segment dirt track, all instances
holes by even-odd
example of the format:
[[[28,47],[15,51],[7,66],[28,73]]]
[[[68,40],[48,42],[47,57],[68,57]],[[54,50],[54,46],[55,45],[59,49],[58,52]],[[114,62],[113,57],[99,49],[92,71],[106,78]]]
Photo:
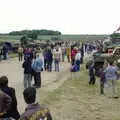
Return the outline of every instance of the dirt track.
[[[23,111],[25,107],[25,103],[23,99],[22,93],[24,88],[23,85],[23,70],[21,66],[22,66],[22,62],[19,62],[17,58],[16,58],[14,59],[13,59],[5,61],[0,62],[0,76],[4,75],[8,76],[9,80],[9,86],[14,87],[16,91],[16,94],[18,102],[18,107],[20,112],[24,112]],[[68,79],[70,76],[69,67],[70,69],[70,64],[66,63],[62,63],[61,65],[61,69],[60,72],[56,72],[54,71],[50,73],[51,72],[42,72],[42,88],[37,90],[37,94],[40,94],[38,98],[36,98],[40,100],[39,101],[44,99],[46,91],[47,92],[48,92],[52,91],[57,88],[64,83],[64,81]]]

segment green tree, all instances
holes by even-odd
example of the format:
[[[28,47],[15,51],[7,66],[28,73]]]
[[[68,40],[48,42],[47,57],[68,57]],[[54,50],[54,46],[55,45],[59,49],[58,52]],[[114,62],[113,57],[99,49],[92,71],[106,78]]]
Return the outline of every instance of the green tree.
[[[27,46],[28,42],[28,37],[27,36],[23,36],[22,38],[21,36],[20,42],[22,47],[23,47]]]

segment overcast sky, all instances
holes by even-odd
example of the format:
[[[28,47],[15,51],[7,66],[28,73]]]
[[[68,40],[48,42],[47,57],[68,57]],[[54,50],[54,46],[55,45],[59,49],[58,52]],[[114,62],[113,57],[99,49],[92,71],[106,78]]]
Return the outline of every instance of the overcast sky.
[[[109,34],[111,33],[119,27],[120,23],[120,0],[0,0],[0,33],[1,33],[20,30],[25,29],[45,29],[58,30],[62,32],[64,34]]]

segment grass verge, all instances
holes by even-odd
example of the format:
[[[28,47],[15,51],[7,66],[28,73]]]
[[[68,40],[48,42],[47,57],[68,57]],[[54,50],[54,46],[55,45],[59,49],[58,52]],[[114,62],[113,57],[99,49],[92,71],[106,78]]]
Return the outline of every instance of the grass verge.
[[[45,104],[47,104],[50,109],[52,113],[53,117],[54,120],[119,120],[120,116],[120,107],[119,105],[120,99],[111,99],[109,98],[105,95],[101,96],[99,93],[99,83],[97,80],[97,84],[94,86],[89,86],[88,83],[88,75],[86,71],[84,69],[83,71],[78,73],[77,76],[75,75],[73,80],[68,80],[60,87],[54,91],[50,93],[48,93],[47,98],[46,96],[43,102]]]

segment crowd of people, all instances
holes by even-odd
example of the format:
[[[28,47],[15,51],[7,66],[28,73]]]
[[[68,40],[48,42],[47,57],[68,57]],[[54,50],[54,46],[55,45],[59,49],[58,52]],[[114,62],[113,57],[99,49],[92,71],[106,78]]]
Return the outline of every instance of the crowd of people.
[[[60,63],[62,63],[66,61],[71,64],[70,72],[77,72],[81,70],[81,66],[84,62],[84,56],[90,54],[95,50],[98,51],[102,49],[101,42],[91,42],[93,43],[88,42],[80,44],[80,45],[75,43],[75,44],[68,42],[59,42],[52,47],[48,47],[44,49],[42,54],[43,58],[37,53],[36,49],[32,48],[27,48],[23,49],[22,47],[19,47],[18,51],[19,61],[23,61],[22,66],[24,70],[24,87],[23,96],[25,101],[28,105],[23,114],[21,116],[17,108],[17,102],[15,93],[15,89],[8,86],[8,78],[5,76],[0,77],[0,119],[5,118],[6,118],[6,120],[12,119],[12,118],[16,120],[20,119],[21,120],[52,120],[52,117],[50,112],[48,108],[37,103],[36,98],[36,88],[41,88],[41,72],[43,71],[50,72],[54,71],[58,72],[61,70],[60,67]],[[101,68],[99,72],[100,82],[100,94],[104,94],[105,83],[106,84],[112,89],[112,95],[114,98],[118,98],[117,89],[117,87],[118,69],[115,65],[113,61],[109,61]],[[95,73],[95,69],[94,62],[93,60],[88,68],[89,70],[89,85],[95,85],[96,80]],[[32,78],[34,78],[34,83],[32,86]]]
[[[5,44],[2,48],[1,50],[0,48],[0,62],[2,59],[5,60],[8,58],[8,49],[6,45]]]
[[[24,70],[24,87],[23,96],[25,101],[28,105],[23,114],[21,116],[17,108],[17,101],[14,88],[8,86],[8,80],[7,76],[4,76],[0,77],[0,119],[4,119],[3,118],[10,120],[8,119],[12,119],[19,120],[17,119],[24,120],[32,119],[35,120],[52,120],[52,117],[50,113],[49,109],[44,106],[42,106],[36,102],[36,88],[41,88],[41,72],[43,71],[50,72],[54,71],[58,72],[61,70],[60,67],[60,63],[65,62],[65,61],[71,63],[71,66],[77,66],[77,71],[81,70],[80,69],[80,62],[83,56],[83,52],[81,55],[81,50],[80,46],[78,47],[75,46],[70,44],[69,42],[60,42],[56,44],[55,44],[53,48],[51,47],[46,48],[43,50],[42,57],[36,51],[36,49],[30,48],[26,48],[24,49],[21,47],[18,48],[18,60],[23,62],[22,65],[22,66]],[[32,78],[34,78],[34,83],[32,86]]]
[[[100,79],[100,94],[109,94],[109,97],[116,98],[120,97],[118,95],[118,82],[120,74],[119,73],[120,70],[116,64],[114,60],[109,60],[105,59],[104,63],[100,68],[98,72],[97,70],[98,74],[98,75]],[[87,54],[89,54],[95,50],[98,52],[100,52],[100,49],[102,52],[103,48],[102,44],[99,40],[98,43],[94,42],[90,43],[87,43],[85,46]],[[88,68],[89,70],[89,85],[92,86],[90,85],[95,85],[96,80],[95,67],[94,61],[91,61],[91,62]],[[86,49],[88,48],[93,48],[91,49]],[[91,46],[93,47],[90,47]]]

